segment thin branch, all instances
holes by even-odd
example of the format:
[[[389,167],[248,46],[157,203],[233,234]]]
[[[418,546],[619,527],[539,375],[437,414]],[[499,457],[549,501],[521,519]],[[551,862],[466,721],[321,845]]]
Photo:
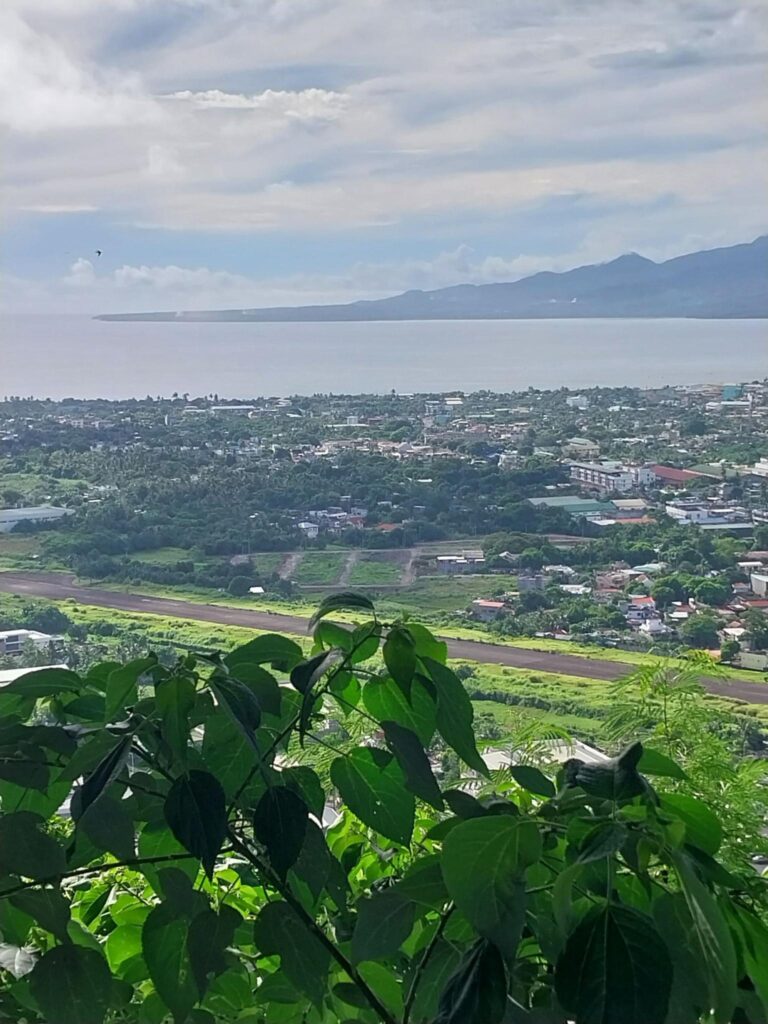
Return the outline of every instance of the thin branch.
[[[306,910],[289,889],[230,828],[228,835],[234,849],[249,861],[268,881],[276,889],[309,931],[325,948],[358,988],[370,1006],[384,1024],[398,1024],[396,1019],[378,998],[353,965]]]
[[[0,899],[4,899],[20,891],[40,886],[57,883],[65,879],[96,873],[101,873],[120,868],[139,868],[146,865],[190,859],[199,859],[188,853],[176,853],[143,858],[137,858],[111,862],[95,866],[80,868],[28,882],[20,883],[14,887],[0,891]]]
[[[403,1024],[408,1024],[421,979],[435,949],[443,934],[449,920],[456,907],[452,904],[443,914],[437,927],[416,968],[411,981],[404,1004]]]

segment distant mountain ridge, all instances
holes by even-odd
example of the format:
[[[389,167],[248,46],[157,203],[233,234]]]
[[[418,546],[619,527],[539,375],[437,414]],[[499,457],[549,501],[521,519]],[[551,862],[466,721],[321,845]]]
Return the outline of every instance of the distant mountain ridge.
[[[541,272],[514,282],[479,285],[463,284],[431,291],[412,290],[389,298],[359,301],[348,304],[204,311],[101,314],[99,320],[210,322],[323,322],[488,319],[532,319],[625,317],[636,318],[768,318],[768,234],[748,243],[692,253],[658,263],[631,252],[605,264],[588,265],[561,273]]]

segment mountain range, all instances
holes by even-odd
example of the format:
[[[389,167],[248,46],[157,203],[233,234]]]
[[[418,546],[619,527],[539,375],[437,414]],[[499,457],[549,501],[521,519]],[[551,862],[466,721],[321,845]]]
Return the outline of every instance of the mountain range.
[[[319,322],[488,319],[531,319],[628,317],[655,318],[768,318],[768,234],[749,243],[691,253],[658,263],[632,252],[604,264],[587,265],[561,273],[541,272],[510,283],[464,284],[429,291],[413,290],[388,298],[356,301],[348,304],[200,311],[102,314],[96,319],[156,321]]]

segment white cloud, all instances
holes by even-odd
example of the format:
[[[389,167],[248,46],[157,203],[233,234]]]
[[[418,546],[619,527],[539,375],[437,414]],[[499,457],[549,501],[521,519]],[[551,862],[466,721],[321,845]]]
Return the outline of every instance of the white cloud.
[[[198,92],[182,89],[163,98],[188,102],[201,109],[255,111],[301,121],[334,121],[341,116],[350,98],[343,93],[315,88],[310,88],[298,91],[284,91],[268,89],[258,94],[249,95],[223,92],[217,88]]]

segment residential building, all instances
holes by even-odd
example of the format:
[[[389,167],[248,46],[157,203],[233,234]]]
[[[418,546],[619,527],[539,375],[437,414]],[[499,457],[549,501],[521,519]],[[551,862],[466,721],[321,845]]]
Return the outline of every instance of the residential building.
[[[44,505],[40,506],[0,510],[0,533],[10,532],[20,523],[39,523],[56,520],[74,514],[74,510],[60,507]]]
[[[503,612],[506,606],[503,601],[496,601],[479,598],[472,601],[472,616],[477,620],[483,622],[492,622]]]
[[[614,492],[625,493],[653,485],[656,476],[650,467],[641,465],[627,465],[614,461],[604,460],[599,462],[572,462],[569,469],[571,479],[586,489],[595,490],[605,495]]]
[[[665,506],[665,512],[680,525],[695,525],[705,528],[741,528],[748,529],[752,528],[751,518],[747,510],[739,506],[729,505],[716,505],[701,501],[685,500],[669,501]]]
[[[587,438],[577,437],[572,437],[565,442],[562,450],[565,455],[585,460],[594,459],[600,456],[600,446],[595,442]]]
[[[312,540],[318,537],[320,530],[318,523],[308,522],[300,522],[298,525],[298,529],[303,533],[306,539]]]
[[[768,596],[768,574],[754,572],[750,574],[750,583],[753,593],[759,596],[764,597]]]
[[[589,407],[589,401],[587,397],[583,395],[574,395],[566,397],[566,405],[570,408],[574,408],[585,412]]]
[[[0,632],[0,655],[13,655],[22,653],[27,646],[32,646],[40,650],[50,649],[51,645],[57,646],[63,643],[63,637],[26,629],[18,629]]]
[[[532,574],[528,575],[522,575],[518,576],[518,588],[521,593],[526,591],[543,590],[547,582],[547,578],[542,574]]]

